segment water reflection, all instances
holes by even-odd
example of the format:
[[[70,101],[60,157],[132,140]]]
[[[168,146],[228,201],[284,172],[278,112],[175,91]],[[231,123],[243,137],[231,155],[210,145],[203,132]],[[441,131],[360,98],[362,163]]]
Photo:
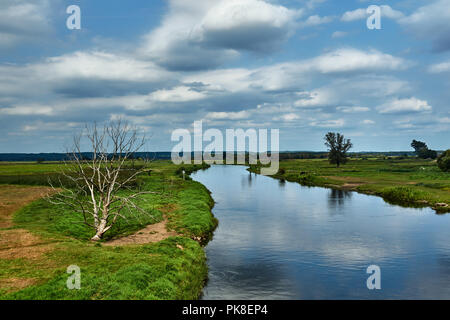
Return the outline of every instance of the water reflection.
[[[431,209],[412,209],[389,205],[380,198],[345,191],[320,188],[306,188],[294,183],[283,182],[267,177],[250,175],[243,166],[214,166],[208,170],[195,173],[192,177],[210,189],[217,203],[213,210],[220,223],[213,239],[206,248],[210,273],[209,281],[204,291],[204,299],[365,299],[430,298],[437,299],[450,298],[450,242],[447,237],[450,226],[450,215],[437,216]],[[380,265],[382,273],[382,291],[369,291],[366,287],[366,268],[373,264]]]
[[[353,192],[344,190],[330,189],[329,188],[328,204],[330,208],[331,209],[335,209],[339,207],[343,207],[345,204],[345,200],[350,200],[353,194]]]

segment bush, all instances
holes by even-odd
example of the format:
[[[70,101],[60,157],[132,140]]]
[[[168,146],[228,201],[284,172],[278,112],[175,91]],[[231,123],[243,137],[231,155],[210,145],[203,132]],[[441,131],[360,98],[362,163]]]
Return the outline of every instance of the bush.
[[[450,170],[450,149],[449,149],[439,156],[437,160],[438,167],[443,171],[445,172],[449,172]]]
[[[427,148],[424,148],[418,151],[418,157],[424,159],[436,159],[437,157],[437,152],[433,150],[431,150]]]
[[[413,204],[421,200],[425,200],[428,195],[424,192],[411,187],[400,186],[402,187],[391,187],[387,188],[382,191],[382,195],[384,199],[391,203],[398,204]]]

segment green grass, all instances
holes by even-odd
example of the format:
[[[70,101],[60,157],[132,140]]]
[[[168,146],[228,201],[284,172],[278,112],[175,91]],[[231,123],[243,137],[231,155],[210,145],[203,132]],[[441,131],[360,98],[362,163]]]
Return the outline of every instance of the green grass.
[[[338,168],[329,164],[327,160],[318,159],[306,160],[284,160],[280,162],[280,171],[274,178],[300,183],[304,185],[348,189],[383,197],[388,202],[406,206],[427,206],[435,207],[437,203],[446,203],[450,205],[450,173],[442,172],[437,166],[435,161],[423,160],[413,158],[403,159],[394,159],[372,158],[367,160],[357,159],[352,159],[345,165]],[[252,165],[249,170],[259,173],[260,168]],[[437,211],[442,212],[450,211],[450,209],[436,207]]]
[[[13,270],[16,276],[38,278],[42,283],[17,292],[8,293],[0,296],[1,299],[63,300],[68,299],[84,300],[97,299],[119,300],[128,299],[162,299],[166,300],[179,299],[197,299],[202,289],[207,272],[204,251],[195,241],[181,237],[172,237],[159,243],[132,247],[109,248],[89,245],[85,243],[70,242],[59,245],[57,249],[48,254],[46,258],[58,265],[50,271],[46,269],[34,269],[32,265],[17,261],[0,260],[0,277],[4,276],[5,270]],[[81,268],[81,290],[68,290],[65,284],[69,276],[66,272],[66,267],[74,263]],[[7,272],[6,276],[11,276],[11,272]]]
[[[214,204],[209,192],[202,184],[192,181],[187,181],[186,184],[190,186],[179,193],[178,202],[179,206],[183,210],[177,210],[169,214],[169,227],[183,234],[200,238],[204,241],[209,240],[214,230],[218,223],[217,219],[210,215],[206,215],[205,212],[210,212]]]
[[[202,185],[190,179],[183,180],[179,173],[179,168],[168,161],[155,161],[150,165],[151,173],[140,177],[141,187],[158,193],[145,195],[140,204],[148,214],[137,219],[130,217],[126,220],[122,220],[105,234],[105,241],[133,233],[152,223],[161,221],[164,211],[170,220],[168,226],[179,232],[180,236],[169,238],[159,243],[112,248],[104,246],[100,243],[94,244],[88,240],[95,234],[93,230],[81,223],[83,217],[74,213],[68,208],[54,205],[43,199],[34,202],[18,211],[14,217],[14,227],[28,230],[56,247],[37,260],[21,259],[0,259],[0,280],[5,279],[33,279],[35,284],[25,289],[15,291],[0,289],[0,299],[197,299],[201,293],[207,274],[206,256],[200,242],[191,239],[207,241],[218,222],[210,212],[214,203],[208,190]],[[40,177],[45,170],[55,170],[57,165],[24,163],[0,165],[0,183],[9,183],[8,180],[1,180],[3,172],[9,176],[22,170],[30,177]],[[67,273],[66,268],[70,265],[78,265],[81,269],[82,290],[70,290],[66,288]],[[185,166],[185,172],[190,173],[206,166]],[[42,185],[46,185],[46,180],[41,180]]]

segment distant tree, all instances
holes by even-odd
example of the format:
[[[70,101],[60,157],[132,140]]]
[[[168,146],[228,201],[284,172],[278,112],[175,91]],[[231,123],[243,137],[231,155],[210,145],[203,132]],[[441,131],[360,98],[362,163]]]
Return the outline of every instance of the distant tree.
[[[431,158],[432,159],[436,159],[437,157],[437,152],[428,148],[427,144],[423,142],[415,140],[413,140],[411,144],[411,147],[415,149],[415,152],[418,157],[423,159],[427,159]]]
[[[336,164],[337,167],[347,162],[347,153],[353,146],[350,139],[345,139],[343,135],[339,133],[334,133],[330,132],[325,135],[325,144],[328,148],[328,158],[331,164]]]
[[[441,170],[445,172],[449,172],[450,170],[450,149],[440,155],[437,159],[438,166]]]
[[[423,142],[415,140],[413,140],[411,144],[411,147],[414,148],[416,153],[417,153],[422,149],[428,149],[427,144]]]

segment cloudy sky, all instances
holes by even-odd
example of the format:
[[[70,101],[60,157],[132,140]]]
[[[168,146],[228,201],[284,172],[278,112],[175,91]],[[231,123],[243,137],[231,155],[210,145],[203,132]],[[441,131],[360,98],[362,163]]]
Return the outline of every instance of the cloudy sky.
[[[338,131],[353,139],[357,151],[409,150],[411,139],[424,139],[432,149],[449,148],[450,107],[450,0],[350,1],[310,0],[129,0],[0,0],[0,152],[62,152],[71,136],[88,122],[101,122],[121,117],[134,123],[151,136],[149,149],[169,152],[175,143],[170,140],[172,130],[180,128],[191,128],[194,121],[203,120],[204,128],[255,128],[280,129],[280,150],[324,150],[323,137],[327,131]],[[73,3],[80,6],[82,15],[82,30],[68,30],[66,8]],[[381,5],[382,30],[369,30],[366,25],[368,5]]]

